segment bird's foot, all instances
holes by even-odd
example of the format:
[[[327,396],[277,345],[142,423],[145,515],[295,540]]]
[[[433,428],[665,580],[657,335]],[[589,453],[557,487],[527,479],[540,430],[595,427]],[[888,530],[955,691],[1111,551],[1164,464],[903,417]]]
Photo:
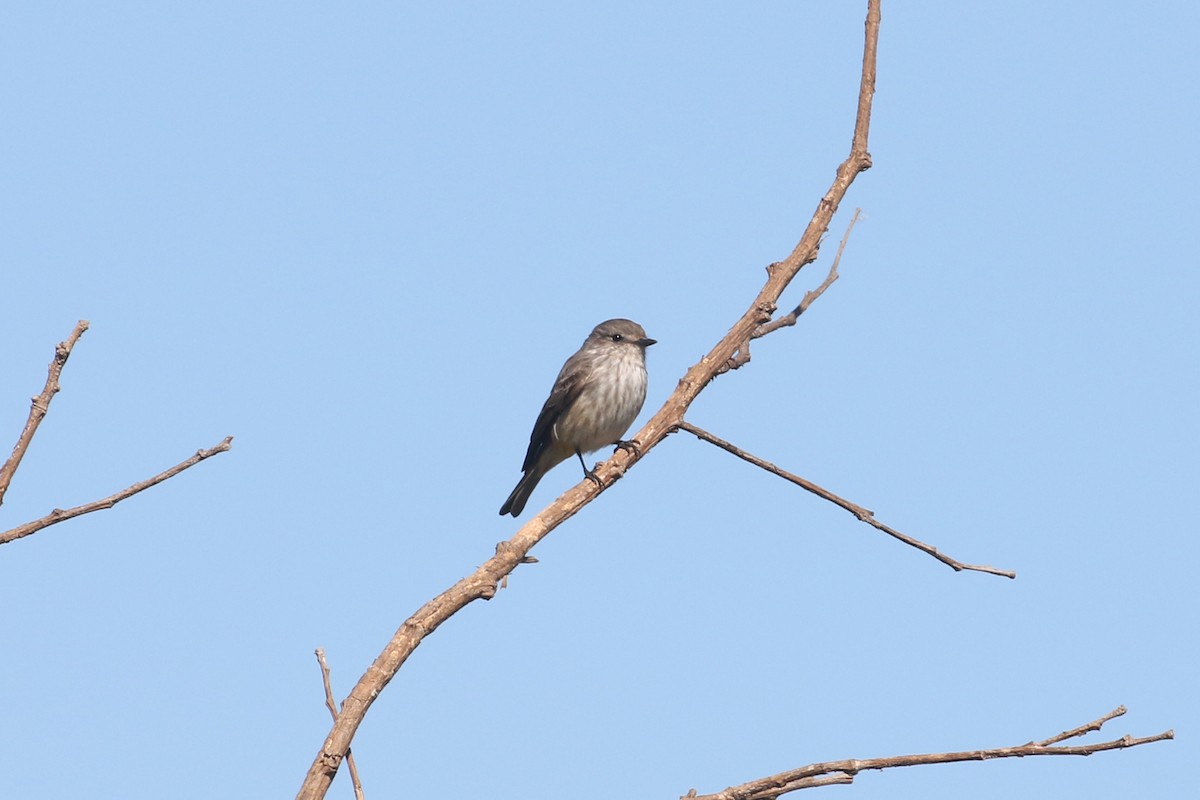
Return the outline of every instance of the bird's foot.
[[[641,450],[640,443],[635,439],[629,440],[619,440],[613,444],[615,444],[614,454],[618,450],[624,450],[635,456],[640,458],[641,454]]]

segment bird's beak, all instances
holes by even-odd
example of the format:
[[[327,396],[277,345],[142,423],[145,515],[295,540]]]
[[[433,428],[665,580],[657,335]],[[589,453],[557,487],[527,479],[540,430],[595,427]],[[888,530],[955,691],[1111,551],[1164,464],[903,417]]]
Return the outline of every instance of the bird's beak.
[[[638,340],[637,344],[644,348],[656,344],[658,341],[650,338],[643,338]]]

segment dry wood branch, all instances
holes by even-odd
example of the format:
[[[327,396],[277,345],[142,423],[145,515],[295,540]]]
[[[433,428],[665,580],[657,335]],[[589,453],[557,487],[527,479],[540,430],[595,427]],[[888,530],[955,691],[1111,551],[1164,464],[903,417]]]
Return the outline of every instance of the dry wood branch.
[[[336,703],[332,693],[330,671],[323,648],[317,647],[315,653],[322,675],[326,704],[335,723],[339,715]],[[356,800],[364,800],[364,794],[352,752],[349,748],[346,753],[346,760],[354,789]]]
[[[1174,738],[1172,729],[1149,737],[1134,738],[1128,735],[1110,741],[1070,746],[1055,746],[1047,743],[1075,737],[1101,728],[1105,722],[1124,713],[1124,706],[1098,719],[1046,741],[1010,747],[953,752],[920,754],[867,759],[851,759],[813,764],[728,788],[718,793],[701,795],[691,791],[685,797],[696,800],[773,800],[788,792],[819,785],[806,782],[826,776],[838,776],[834,783],[848,783],[863,770],[881,770],[889,768],[1018,757],[1064,755],[1087,756],[1095,753],[1132,747]]]
[[[75,344],[90,325],[86,320],[81,320],[67,339],[57,345],[54,357],[48,368],[48,376],[42,393],[32,399],[30,414],[10,457],[0,469],[0,505],[13,477],[39,425],[46,415],[52,398],[60,389],[59,378]]]
[[[1038,742],[1030,742],[1031,745],[1049,746],[1065,740],[1078,737],[1093,731],[1099,731],[1105,723],[1116,717],[1125,715],[1128,711],[1124,705],[1120,705],[1114,710],[1103,716],[1083,725]]]
[[[197,451],[192,457],[157,475],[133,485],[106,498],[65,510],[55,509],[45,516],[22,525],[0,534],[0,545],[22,538],[55,524],[95,511],[111,508],[119,502],[172,477],[206,459],[230,449],[233,437],[229,436],[210,449]]]
[[[986,566],[967,564],[956,560],[942,553],[936,548],[898,531],[875,520],[873,512],[841,497],[812,482],[788,472],[765,460],[757,457],[718,437],[686,421],[680,421],[677,427],[690,433],[707,442],[796,485],[850,512],[858,519],[910,546],[928,554],[957,571],[976,571],[1014,579],[1017,573]]]
[[[786,259],[769,267],[767,280],[746,311],[704,357],[687,371],[671,396],[634,438],[639,447],[619,450],[595,471],[598,482],[584,480],[526,523],[471,575],[467,576],[417,610],[400,627],[345,699],[338,717],[309,768],[297,797],[301,800],[317,800],[323,798],[369,708],[423,639],[459,610],[475,600],[493,598],[498,583],[521,563],[533,546],[618,480],[628,469],[677,428],[690,404],[717,375],[749,360],[748,346],[754,331],[771,319],[781,295],[803,266],[815,260],[822,239],[855,177],[872,166],[867,146],[876,72],[876,58],[880,21],[880,0],[868,0],[860,89],[850,154],[838,167],[832,184],[820,201],[797,245]]]
[[[786,315],[758,327],[752,334],[751,338],[760,338],[780,328],[795,325],[798,319],[811,305],[818,298],[839,278],[838,267],[850,235],[861,214],[861,208],[856,208],[854,213],[841,240],[830,269],[825,279],[816,289],[806,292],[800,303],[793,311]]]

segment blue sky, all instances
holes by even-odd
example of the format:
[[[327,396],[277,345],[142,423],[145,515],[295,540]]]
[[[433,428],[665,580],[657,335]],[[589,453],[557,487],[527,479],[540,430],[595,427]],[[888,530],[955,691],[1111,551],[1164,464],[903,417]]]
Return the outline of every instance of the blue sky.
[[[0,528],[104,496],[234,435],[233,450],[119,506],[0,548],[0,688],[8,746],[0,760],[4,797],[285,797],[294,794],[329,726],[312,649],[325,647],[340,698],[412,610],[484,561],[518,524],[495,513],[517,478],[530,427],[560,365],[599,320],[630,316],[655,337],[645,420],[753,299],[768,264],[788,254],[850,145],[865,3],[392,5],[386,3],[24,4],[6,9],[0,29],[0,337],[0,436],[15,441],[54,348],[81,318],[91,320],[48,416],[0,509]],[[815,761],[1022,744],[1128,706],[1106,738],[1176,729],[1176,741],[1084,759],[1031,759],[862,774],[853,788],[815,790],[860,798],[1189,797],[1197,747],[1195,524],[1199,392],[1195,211],[1196,5],[1167,1],[1128,9],[1077,2],[989,4],[885,3],[869,170],[856,181],[830,236],[864,208],[835,285],[795,327],[756,343],[751,364],[710,384],[687,416],[692,422],[874,510],[880,519],[963,560],[1017,570],[1017,581],[952,571],[784,483],[682,433],[669,438],[615,487],[547,539],[494,600],[469,607],[424,642],[372,710],[354,745],[368,797],[677,797],[693,787],[705,792]],[[579,478],[566,464],[538,486],[528,516]],[[783,298],[793,304],[825,275],[833,241]],[[343,774],[329,796],[351,796]]]

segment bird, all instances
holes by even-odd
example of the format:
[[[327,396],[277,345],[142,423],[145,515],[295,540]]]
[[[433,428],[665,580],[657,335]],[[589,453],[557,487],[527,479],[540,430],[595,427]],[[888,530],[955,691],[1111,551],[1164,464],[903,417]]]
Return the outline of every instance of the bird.
[[[523,476],[500,509],[500,515],[510,514],[515,518],[521,513],[538,482],[548,471],[574,454],[578,457],[586,477],[597,480],[593,471],[586,466],[582,456],[608,445],[630,446],[620,439],[636,418],[644,403],[647,387],[645,350],[657,341],[648,337],[642,326],[630,320],[620,318],[603,321],[593,329],[577,352],[565,362],[535,422],[522,468]]]

